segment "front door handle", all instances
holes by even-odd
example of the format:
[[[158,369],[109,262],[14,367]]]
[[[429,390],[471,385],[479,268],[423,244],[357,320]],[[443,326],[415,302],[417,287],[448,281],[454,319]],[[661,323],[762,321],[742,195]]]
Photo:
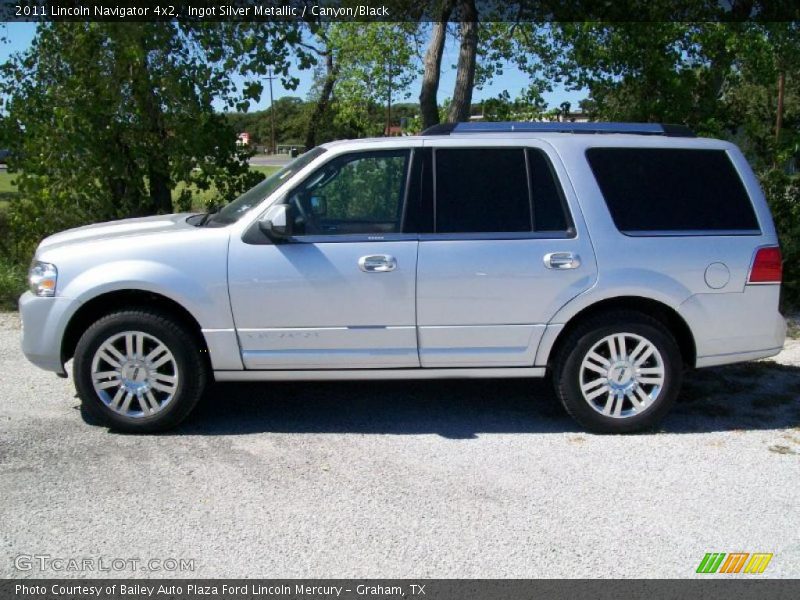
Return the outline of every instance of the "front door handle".
[[[378,255],[369,255],[361,257],[358,262],[358,266],[363,272],[372,273],[390,272],[396,269],[397,265],[397,261],[392,255],[380,254]]]
[[[543,260],[546,268],[561,270],[574,269],[580,267],[580,259],[578,255],[571,252],[553,252],[545,255]]]

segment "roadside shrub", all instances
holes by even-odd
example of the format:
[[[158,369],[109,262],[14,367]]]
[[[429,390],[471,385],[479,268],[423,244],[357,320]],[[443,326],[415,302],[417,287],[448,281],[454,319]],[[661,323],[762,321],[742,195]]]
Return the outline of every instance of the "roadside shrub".
[[[5,256],[0,255],[0,310],[15,310],[19,296],[25,291],[26,287],[25,276],[26,278],[26,268],[19,264],[11,261]]]
[[[8,208],[7,223],[8,236],[5,242],[5,252],[11,262],[27,267],[40,241],[51,234],[71,228],[102,220],[106,220],[95,207],[69,198],[65,196],[47,193],[35,196],[20,198]]]
[[[761,183],[770,206],[781,245],[783,260],[783,285],[782,310],[789,312],[794,312],[800,309],[800,175],[787,175],[783,170],[773,169],[761,174]]]
[[[22,198],[18,196],[0,213],[0,310],[16,310],[19,295],[25,291],[27,270],[37,246],[42,239],[58,231],[96,221],[97,217],[92,218],[88,207],[66,197],[46,192],[39,196]]]

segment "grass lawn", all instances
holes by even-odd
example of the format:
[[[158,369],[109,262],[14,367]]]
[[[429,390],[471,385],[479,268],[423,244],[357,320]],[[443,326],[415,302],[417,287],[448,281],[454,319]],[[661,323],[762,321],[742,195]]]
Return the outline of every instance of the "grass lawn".
[[[17,193],[16,186],[12,185],[12,176],[4,169],[0,169],[0,211],[3,211],[7,209],[8,203]]]
[[[12,185],[11,181],[13,177],[8,173],[6,169],[0,169],[0,194],[12,193],[16,192],[16,186]]]
[[[261,172],[268,176],[280,169],[280,167],[274,166],[251,166],[251,170]]]

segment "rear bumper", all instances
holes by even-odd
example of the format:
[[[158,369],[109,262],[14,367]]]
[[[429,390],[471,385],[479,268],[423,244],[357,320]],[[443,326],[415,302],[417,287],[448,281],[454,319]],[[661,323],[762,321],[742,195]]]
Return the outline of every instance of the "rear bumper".
[[[769,357],[777,354],[784,348],[781,346],[774,348],[750,352],[745,352],[726,354],[714,355],[697,358],[695,366],[698,368],[716,366],[760,359]]]
[[[61,297],[39,297],[27,292],[20,297],[19,308],[22,321],[22,350],[27,359],[36,366],[45,370],[54,372],[64,375],[65,371],[61,359],[61,344],[68,316],[73,312],[73,300]]]
[[[746,286],[743,293],[696,294],[681,305],[679,311],[691,329],[696,343],[696,367],[705,367],[747,361],[773,356],[781,351],[786,337],[786,323],[778,309],[779,285],[761,285],[757,286]]]

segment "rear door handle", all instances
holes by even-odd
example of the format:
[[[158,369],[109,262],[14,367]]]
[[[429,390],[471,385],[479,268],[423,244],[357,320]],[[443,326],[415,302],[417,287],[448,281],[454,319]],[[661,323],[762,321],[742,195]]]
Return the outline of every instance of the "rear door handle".
[[[578,255],[571,252],[553,252],[545,255],[543,261],[546,268],[561,270],[574,269],[580,267],[580,259]]]
[[[363,272],[372,273],[390,272],[396,269],[397,265],[397,261],[392,255],[380,254],[378,255],[369,255],[361,257],[358,262],[358,266]]]

